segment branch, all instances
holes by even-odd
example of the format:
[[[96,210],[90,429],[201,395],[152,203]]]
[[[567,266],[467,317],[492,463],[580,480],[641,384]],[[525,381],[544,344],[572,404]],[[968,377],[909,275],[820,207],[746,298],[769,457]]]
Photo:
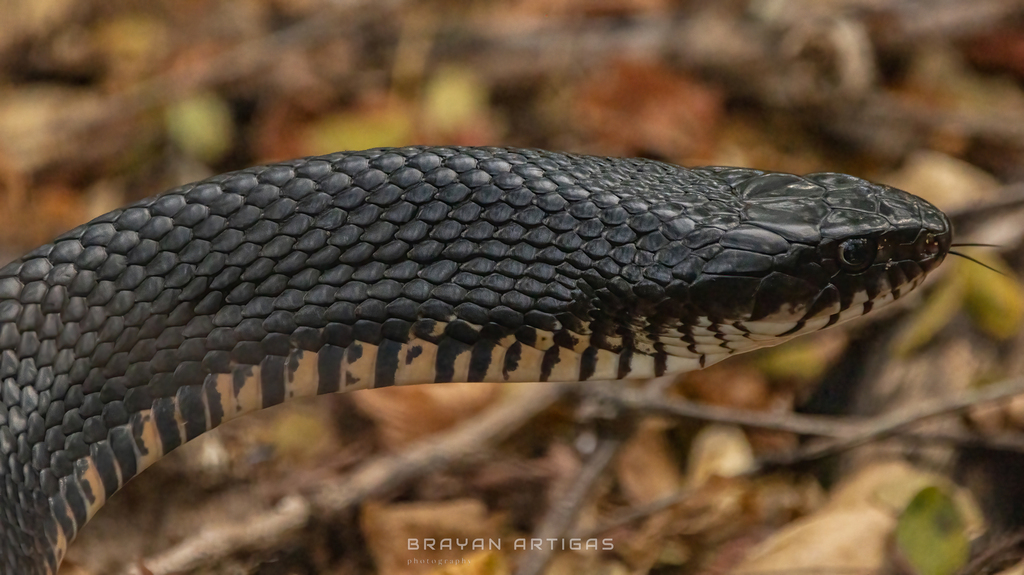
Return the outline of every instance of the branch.
[[[849,436],[836,438],[810,444],[791,453],[762,459],[762,464],[779,465],[791,465],[795,463],[813,460],[843,452],[867,443],[895,435],[911,426],[935,417],[959,412],[974,406],[1024,394],[1024,377],[1016,377],[975,389],[968,390],[956,396],[940,398],[879,415],[861,424],[859,430]]]
[[[575,531],[572,536],[584,540],[594,538],[620,527],[655,514],[684,501],[696,494],[698,490],[691,488],[684,488],[679,491],[645,504],[628,508],[614,515],[611,519],[600,525],[585,531]]]
[[[198,534],[153,557],[129,567],[123,571],[124,575],[168,575],[190,571],[198,567],[210,564],[234,553],[245,550],[259,550],[278,547],[295,531],[306,526],[310,515],[310,506],[306,500],[298,496],[290,496],[281,500],[275,508],[268,513],[250,517],[241,522],[202,529]]]
[[[670,398],[661,394],[627,387],[620,383],[602,383],[588,384],[581,392],[600,401],[611,403],[622,409],[647,413],[695,419],[703,421],[730,424],[746,427],[790,432],[795,434],[834,437],[845,437],[856,432],[861,426],[858,420],[843,420],[833,417],[803,415],[790,412],[769,412],[732,408],[696,402],[681,398]]]
[[[850,449],[868,442],[897,434],[927,419],[958,412],[973,406],[1024,394],[1024,376],[965,391],[960,395],[940,398],[869,418],[842,418],[806,415],[784,412],[761,412],[704,404],[625,387],[620,384],[599,383],[582,387],[581,392],[601,401],[609,402],[623,409],[755,428],[790,432],[795,434],[827,437],[832,439],[771,460],[772,464],[785,465],[822,457]],[[982,438],[961,434],[929,432],[907,435],[925,440],[965,443],[998,449],[1019,450],[1024,444],[1012,437]]]

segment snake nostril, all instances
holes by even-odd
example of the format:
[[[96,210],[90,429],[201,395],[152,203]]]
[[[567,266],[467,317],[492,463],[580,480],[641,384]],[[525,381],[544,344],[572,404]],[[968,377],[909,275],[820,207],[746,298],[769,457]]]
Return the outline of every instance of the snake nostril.
[[[929,258],[938,255],[941,250],[941,247],[936,237],[933,233],[929,233],[924,236],[921,251],[922,255]]]

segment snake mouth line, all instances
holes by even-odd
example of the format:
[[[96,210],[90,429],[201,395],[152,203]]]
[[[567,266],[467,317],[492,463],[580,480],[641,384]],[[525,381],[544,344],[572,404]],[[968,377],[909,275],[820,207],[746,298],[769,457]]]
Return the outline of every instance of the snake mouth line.
[[[899,299],[904,294],[917,288],[923,280],[923,276],[897,287],[880,293],[872,298],[861,301],[853,301],[844,308],[839,303],[825,311],[818,310],[812,315],[805,315],[797,319],[773,320],[769,318],[755,321],[741,321],[730,324],[743,333],[742,338],[763,343],[761,347],[780,338],[787,339],[833,326],[866,315],[872,311],[885,306]],[[833,284],[829,284],[833,289],[839,289]],[[867,294],[861,290],[857,295]],[[857,300],[856,294],[852,300]]]
[[[923,280],[922,276],[896,288],[879,293],[873,298],[854,302],[841,309],[839,302],[831,309],[800,317],[765,319],[753,321],[716,322],[702,317],[693,325],[664,329],[652,343],[659,345],[661,350],[679,357],[689,357],[700,355],[732,354],[773,345],[782,340],[786,340],[858,318],[898,300],[902,295],[916,288]]]
[[[917,288],[925,277],[921,276],[903,285],[880,293],[874,297],[863,301],[855,301],[846,307],[827,315],[819,313],[813,316],[801,318],[791,330],[781,333],[776,336],[789,338],[808,333],[843,323],[865,315],[876,309],[886,306],[899,299],[902,295]],[[867,292],[861,291],[857,295],[865,294]]]

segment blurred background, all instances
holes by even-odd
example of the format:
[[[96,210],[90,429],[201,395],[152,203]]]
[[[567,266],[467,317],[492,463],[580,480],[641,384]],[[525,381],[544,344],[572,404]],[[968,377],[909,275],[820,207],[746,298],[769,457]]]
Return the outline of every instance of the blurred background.
[[[840,171],[900,187],[930,200],[955,218],[959,240],[999,245],[965,250],[1005,276],[963,260],[948,262],[925,289],[878,317],[643,389],[647,398],[694,400],[786,418],[792,412],[868,418],[1022,374],[1024,297],[1015,275],[1023,266],[1024,161],[1024,2],[1017,0],[542,0],[498,1],[404,0],[5,0],[0,21],[0,258],[8,261],[63,231],[130,201],[223,171],[300,156],[371,147],[414,144],[509,145],[605,155],[642,156],[688,165],[723,164],[793,172]],[[1024,397],[973,407],[855,450],[823,458],[785,458],[807,447],[807,439],[784,431],[704,423],[655,410],[656,401],[629,409],[592,391],[473,384],[388,390],[303,401],[233,422],[174,453],[115,497],[73,544],[61,575],[124,573],[318,574],[690,573],[1024,573]],[[515,540],[539,536],[613,539],[613,549],[521,551]],[[410,539],[501,540],[501,549],[410,550]],[[447,451],[442,465],[384,465],[404,453],[424,453],[424,445]],[[446,435],[475,424],[482,430],[476,450]],[[330,506],[313,494],[333,490],[350,498]],[[500,431],[486,424],[496,411],[508,417]]]

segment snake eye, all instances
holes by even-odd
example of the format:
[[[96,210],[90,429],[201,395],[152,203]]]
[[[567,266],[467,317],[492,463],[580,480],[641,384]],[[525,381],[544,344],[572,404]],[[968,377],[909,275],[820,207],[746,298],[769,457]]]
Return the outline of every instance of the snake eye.
[[[848,272],[859,272],[864,270],[870,266],[874,261],[877,250],[875,242],[872,240],[864,238],[856,238],[843,241],[838,248],[838,258],[843,269]]]

